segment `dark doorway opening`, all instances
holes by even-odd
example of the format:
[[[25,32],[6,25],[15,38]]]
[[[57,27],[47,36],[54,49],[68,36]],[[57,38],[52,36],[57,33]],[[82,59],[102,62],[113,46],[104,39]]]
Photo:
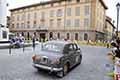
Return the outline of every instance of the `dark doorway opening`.
[[[53,38],[53,33],[51,32],[50,31],[49,36],[50,39]]]
[[[78,40],[78,33],[75,33],[75,40]]]
[[[84,40],[87,41],[88,39],[88,34],[86,32],[84,35]]]
[[[67,32],[67,38],[69,41],[70,36],[69,32],[68,34]]]
[[[30,34],[31,33],[27,32],[27,40],[30,40]]]
[[[60,39],[60,33],[57,34],[58,39]]]
[[[40,33],[40,43],[41,41],[45,42],[46,34],[44,33]]]

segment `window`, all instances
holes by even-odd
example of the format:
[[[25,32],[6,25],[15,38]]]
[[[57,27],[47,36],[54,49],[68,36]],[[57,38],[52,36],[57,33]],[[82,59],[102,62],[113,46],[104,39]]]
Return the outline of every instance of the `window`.
[[[25,19],[25,15],[23,14],[22,16],[22,20],[24,20]]]
[[[24,23],[21,23],[21,28],[24,29],[25,27],[24,28]]]
[[[58,9],[57,12],[57,17],[61,17],[62,15],[62,9]]]
[[[11,20],[14,21],[15,17],[16,16],[12,16]]]
[[[7,37],[7,31],[2,31],[3,39],[6,39]]]
[[[41,14],[41,18],[44,19],[45,17],[45,12],[42,12]]]
[[[50,13],[50,17],[54,17],[54,10],[51,10]]]
[[[17,23],[17,28],[19,28],[19,23]]]
[[[84,20],[84,26],[87,27],[89,26],[89,20],[90,19],[86,18]]]
[[[13,23],[11,28],[14,28],[14,24]]]
[[[49,43],[47,43],[43,45],[42,50],[47,51],[54,52],[58,52],[58,53],[62,51],[63,47],[63,45],[59,44]]]
[[[71,26],[71,20],[69,19],[66,20],[66,25],[67,27]]]
[[[78,46],[75,44],[73,45],[74,49],[74,50],[78,50]]]
[[[75,0],[78,2],[80,2],[80,0]]]
[[[99,8],[97,8],[97,16],[99,16]]]
[[[35,29],[37,25],[36,26],[36,22],[35,20],[33,26]]]
[[[30,13],[28,13],[27,19],[29,20],[31,16],[30,17]]]
[[[75,19],[75,27],[79,27],[80,25],[80,20],[79,19]]]
[[[57,19],[57,27],[61,27],[61,19]]]
[[[87,4],[85,7],[85,15],[89,15],[90,11],[89,10],[89,6]]]
[[[53,21],[55,20],[51,19],[50,22],[50,27],[53,27]]]
[[[80,7],[76,7],[75,11],[75,15],[78,16],[80,16]]]
[[[55,4],[51,3],[51,7],[55,6],[53,5]]]
[[[17,21],[21,20],[20,19],[18,14],[17,17]]]
[[[71,16],[71,8],[67,8],[67,16]]]
[[[30,22],[28,20],[27,24],[27,28],[30,28]]]
[[[37,17],[37,13],[35,11],[34,15],[34,19],[38,18]]]
[[[73,45],[71,43],[68,48],[68,50],[71,50],[69,51],[74,50]]]

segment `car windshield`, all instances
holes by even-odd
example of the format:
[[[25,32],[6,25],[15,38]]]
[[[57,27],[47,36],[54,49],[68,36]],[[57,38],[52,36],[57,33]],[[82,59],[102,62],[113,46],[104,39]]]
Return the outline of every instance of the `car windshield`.
[[[49,43],[45,43],[47,44],[43,44],[42,49],[42,50],[46,51],[57,52],[61,52],[63,50],[63,46],[61,44]]]

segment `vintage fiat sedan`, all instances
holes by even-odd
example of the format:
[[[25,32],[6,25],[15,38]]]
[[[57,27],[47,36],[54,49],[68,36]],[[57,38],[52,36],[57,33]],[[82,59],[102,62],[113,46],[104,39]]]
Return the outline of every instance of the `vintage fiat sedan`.
[[[63,77],[67,74],[70,69],[76,65],[77,65],[81,64],[82,56],[81,51],[79,47],[76,43],[73,43],[69,41],[49,41],[47,42],[42,45],[42,49],[39,52],[39,53],[34,54],[32,57],[33,62],[33,66],[37,69],[41,69],[46,70],[51,72],[55,72],[58,77]]]

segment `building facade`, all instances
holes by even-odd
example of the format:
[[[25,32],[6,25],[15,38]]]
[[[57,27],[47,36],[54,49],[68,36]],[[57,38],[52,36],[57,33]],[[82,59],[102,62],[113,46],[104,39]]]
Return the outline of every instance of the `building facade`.
[[[10,31],[16,33],[20,33],[25,36],[30,37],[34,34],[40,38],[38,39],[45,38],[49,38],[47,39],[54,38],[64,39],[63,38],[74,40],[103,40],[104,38],[105,33],[104,32],[105,23],[106,13],[107,6],[105,4],[103,0],[50,0],[52,1],[43,2],[26,6],[21,7],[9,10],[11,11],[11,22]]]
[[[115,29],[116,29],[114,25],[114,21],[112,21],[112,19],[110,17],[106,16],[106,21],[104,30],[105,34],[105,36],[106,40],[110,41],[111,39],[115,38],[116,32],[115,34]]]
[[[7,1],[5,0],[0,0],[0,43],[3,42],[10,40],[9,39],[9,34],[8,36],[9,32],[8,28],[6,28],[7,22]]]

